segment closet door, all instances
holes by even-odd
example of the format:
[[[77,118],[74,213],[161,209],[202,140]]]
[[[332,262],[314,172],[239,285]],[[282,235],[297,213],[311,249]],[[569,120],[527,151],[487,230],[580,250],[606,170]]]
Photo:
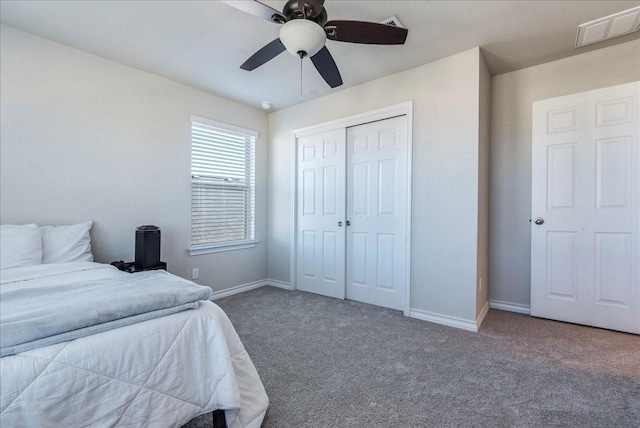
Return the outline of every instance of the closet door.
[[[346,294],[348,299],[400,310],[404,309],[407,284],[406,266],[407,262],[407,219],[408,145],[406,131],[406,115],[394,118],[347,128],[347,219],[350,223],[347,229],[347,247]]]
[[[345,130],[341,129],[299,138],[297,142],[297,187],[296,286],[298,290],[344,299],[345,295],[345,188]]]

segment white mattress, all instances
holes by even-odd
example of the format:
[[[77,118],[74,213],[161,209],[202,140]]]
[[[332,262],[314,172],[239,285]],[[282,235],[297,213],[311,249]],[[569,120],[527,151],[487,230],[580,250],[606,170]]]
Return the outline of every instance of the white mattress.
[[[228,427],[260,427],[268,405],[268,399],[258,375],[235,330],[224,312],[212,302],[204,301],[198,308],[10,356],[0,359],[0,427],[62,427],[90,426],[95,427],[129,426],[134,427],[178,427],[197,416],[218,409],[224,409]],[[29,281],[33,284],[80,280],[99,276],[100,267],[86,265],[72,268],[51,265],[51,269],[38,267],[39,274],[2,271],[2,287],[13,281]],[[130,275],[115,271],[110,266],[104,270],[106,275]]]

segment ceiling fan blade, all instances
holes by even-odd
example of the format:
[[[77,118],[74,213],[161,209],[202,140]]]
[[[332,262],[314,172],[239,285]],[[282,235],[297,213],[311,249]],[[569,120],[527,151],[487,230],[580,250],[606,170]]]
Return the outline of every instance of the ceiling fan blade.
[[[323,78],[329,85],[332,89],[343,84],[340,73],[332,56],[325,45],[321,50],[311,57],[311,60],[318,71]]]
[[[407,29],[389,25],[378,23],[359,21],[336,20],[327,22],[324,26],[328,39],[338,41],[354,43],[388,45],[395,45],[404,44],[408,33]]]
[[[287,22],[287,18],[280,12],[256,0],[223,0],[222,2],[237,9],[269,21],[280,24]]]
[[[282,43],[279,38],[277,38],[263,47],[255,53],[240,66],[240,68],[249,71],[251,71],[267,62],[275,57],[281,53],[286,49]]]

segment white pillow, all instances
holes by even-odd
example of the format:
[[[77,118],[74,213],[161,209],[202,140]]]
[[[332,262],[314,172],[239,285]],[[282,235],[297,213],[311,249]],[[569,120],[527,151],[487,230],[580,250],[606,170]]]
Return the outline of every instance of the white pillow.
[[[77,224],[64,226],[41,226],[40,230],[42,237],[42,247],[43,251],[42,262],[43,264],[85,261],[94,261],[91,251],[90,235],[89,232],[92,226],[92,221]]]
[[[28,224],[26,225],[4,225],[0,226],[0,269],[5,269],[22,266],[39,265],[42,260],[43,251],[40,230],[36,224]]]

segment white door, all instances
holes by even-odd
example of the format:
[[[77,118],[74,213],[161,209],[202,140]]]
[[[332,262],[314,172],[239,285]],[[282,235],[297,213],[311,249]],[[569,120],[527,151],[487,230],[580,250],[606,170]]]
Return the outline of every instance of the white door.
[[[640,109],[640,82],[627,84],[533,103],[532,199],[531,315],[640,334]]]
[[[407,280],[406,276],[407,204],[408,145],[406,131],[407,116],[403,116],[347,128],[347,219],[349,223],[347,230],[347,298],[353,300],[400,310],[404,309]]]
[[[345,130],[341,129],[320,134],[297,138],[297,186],[296,283],[297,289],[342,299],[345,297],[345,157]]]
[[[400,310],[404,309],[408,283],[407,273],[408,257],[408,161],[407,116],[402,116],[366,124],[297,138],[296,280],[296,289],[338,298],[345,298]]]

